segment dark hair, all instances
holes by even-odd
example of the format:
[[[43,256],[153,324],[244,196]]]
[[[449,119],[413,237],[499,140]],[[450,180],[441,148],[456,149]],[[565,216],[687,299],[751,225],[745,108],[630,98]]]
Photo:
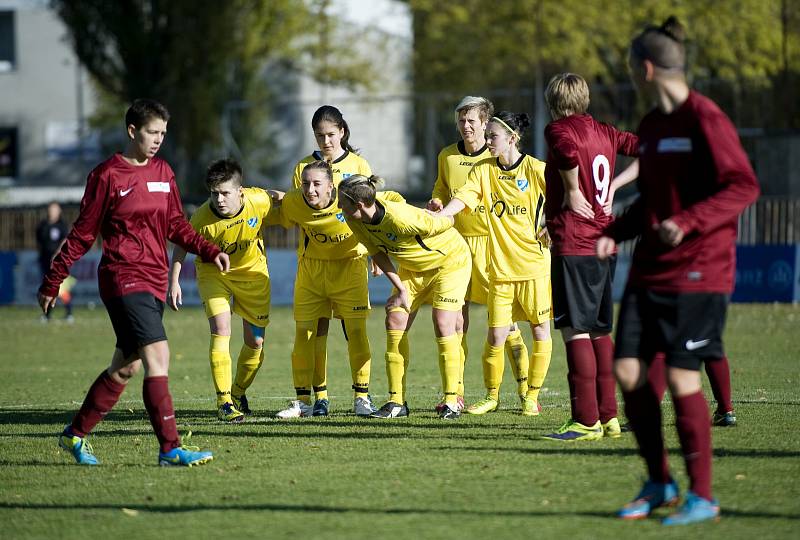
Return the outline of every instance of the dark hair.
[[[358,153],[349,143],[350,131],[348,124],[344,119],[341,113],[336,107],[329,105],[323,105],[315,111],[311,121],[312,129],[317,129],[320,123],[324,121],[330,122],[345,132],[341,140],[341,145],[343,149],[353,153]]]
[[[301,179],[304,178],[307,171],[321,170],[325,173],[329,181],[333,182],[333,176],[331,166],[327,161],[321,160],[317,160],[309,163],[303,168],[301,175]]]
[[[125,126],[133,125],[137,130],[155,118],[159,118],[165,122],[169,121],[170,116],[166,107],[158,102],[150,99],[135,99],[125,114]]]
[[[525,113],[515,113],[507,111],[501,111],[497,113],[489,120],[490,122],[494,119],[498,119],[507,131],[509,127],[512,132],[518,136],[518,144],[522,137],[525,130],[531,125],[531,121],[529,115]]]
[[[206,187],[210,190],[227,181],[232,180],[241,187],[243,178],[242,169],[238,162],[229,158],[213,161],[208,167],[206,175]]]
[[[637,36],[631,42],[631,55],[640,60],[649,60],[658,68],[673,70],[684,70],[686,66],[686,33],[684,27],[675,16],[671,16],[660,26],[648,26]]]
[[[354,203],[360,202],[369,207],[374,205],[377,191],[385,185],[385,179],[374,175],[367,177],[360,174],[354,174],[342,180],[338,187],[339,193],[349,199]]]

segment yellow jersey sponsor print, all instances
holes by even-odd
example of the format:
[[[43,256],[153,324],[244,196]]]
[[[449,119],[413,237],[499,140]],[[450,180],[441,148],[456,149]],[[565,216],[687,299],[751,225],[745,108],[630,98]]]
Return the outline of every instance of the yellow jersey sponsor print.
[[[441,200],[444,206],[452,199],[456,191],[465,185],[473,165],[491,156],[486,145],[475,153],[467,153],[462,140],[445,148],[438,154],[438,171],[431,198]],[[462,212],[455,216],[455,229],[465,237],[488,235],[488,228],[485,204],[479,202],[472,212]]]
[[[263,241],[260,232],[262,224],[272,207],[272,200],[267,192],[259,188],[243,188],[242,201],[242,208],[235,216],[223,217],[214,212],[207,200],[192,216],[191,223],[194,229],[206,239],[217,246],[230,257],[230,271],[225,274],[239,280],[265,276],[268,277],[267,262]],[[198,256],[195,260],[198,280],[203,276],[220,274],[217,268],[212,262],[203,262]]]
[[[460,199],[472,210],[482,203],[487,209],[489,235],[488,268],[490,280],[513,281],[535,279],[550,273],[550,253],[538,238],[545,197],[544,162],[524,154],[510,167],[502,167],[496,158],[490,158],[477,163],[470,172],[467,183],[456,192],[454,197]]]
[[[432,215],[421,209],[402,202],[379,199],[377,203],[384,212],[380,222],[376,224],[369,224],[357,219],[348,218],[347,223],[361,243],[367,247],[370,255],[382,252],[387,254],[401,267],[414,272],[419,272],[463,262],[463,255],[468,254],[467,244],[458,232],[452,228],[452,222],[447,218]]]
[[[372,175],[371,169],[367,161],[362,157],[352,152],[346,151],[343,155],[337,159],[331,162],[331,166],[334,185],[337,186],[343,179],[356,174],[360,174],[368,177]],[[318,151],[314,151],[312,154],[302,159],[296,166],[293,175],[292,183],[294,188],[300,188],[301,184],[301,174],[306,165],[314,161],[324,161],[322,154]]]

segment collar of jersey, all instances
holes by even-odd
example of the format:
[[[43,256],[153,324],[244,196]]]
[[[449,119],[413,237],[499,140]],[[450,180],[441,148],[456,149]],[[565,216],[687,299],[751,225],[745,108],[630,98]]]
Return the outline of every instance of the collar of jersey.
[[[519,159],[513,164],[507,167],[501,164],[499,158],[500,157],[496,158],[496,162],[499,168],[504,171],[510,171],[517,168],[522,162],[526,156],[526,154],[522,153]]]
[[[457,143],[457,147],[460,153],[465,156],[470,157],[475,157],[481,155],[485,151],[487,147],[486,143],[478,150],[472,153],[466,151],[463,139]]]
[[[236,218],[244,211],[245,205],[243,200],[240,210],[234,215],[230,216],[225,216],[218,213],[213,206],[209,202],[209,208],[214,215],[219,218],[224,220]]]
[[[376,212],[372,219],[369,223],[371,225],[376,225],[380,224],[384,217],[386,213],[386,211],[384,207],[381,203],[376,200],[375,202],[376,208]]]
[[[333,164],[338,163],[342,161],[347,158],[350,152],[345,149],[343,154],[339,158],[329,163]],[[319,150],[312,152],[312,156],[316,159],[322,161],[326,161]]]

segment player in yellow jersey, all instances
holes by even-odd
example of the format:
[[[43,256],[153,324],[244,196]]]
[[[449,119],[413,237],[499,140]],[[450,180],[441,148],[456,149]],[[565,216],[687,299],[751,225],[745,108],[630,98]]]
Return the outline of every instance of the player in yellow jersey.
[[[438,174],[427,209],[437,212],[452,199],[454,193],[466,183],[469,172],[474,164],[491,156],[485,141],[485,130],[487,122],[494,112],[494,105],[484,97],[465,96],[455,109],[455,122],[462,140],[443,149],[438,156]],[[464,364],[468,356],[467,335],[469,324],[469,303],[487,304],[489,282],[486,263],[488,236],[488,225],[485,206],[480,202],[473,212],[463,212],[455,215],[455,228],[465,239],[472,255],[472,274],[457,330],[461,337],[461,346],[463,353],[461,361],[461,376],[459,384],[459,402],[463,406],[464,384]],[[518,384],[518,393],[523,404],[528,388],[527,380],[529,365],[528,352],[519,330],[515,324],[505,344],[505,350]],[[444,403],[437,404],[438,411]]]
[[[550,322],[552,312],[550,286],[550,251],[540,237],[545,193],[544,163],[520,152],[518,146],[523,130],[531,124],[527,115],[501,112],[491,118],[487,124],[486,133],[487,145],[493,157],[482,161],[473,166],[466,184],[456,191],[453,198],[441,212],[443,216],[455,215],[466,207],[474,210],[481,203],[488,209],[489,241],[488,247],[489,289],[489,331],[483,355],[484,380],[487,390],[486,397],[468,408],[466,412],[479,415],[496,409],[499,403],[499,389],[503,372],[503,347],[515,320],[529,320],[533,334],[533,352],[530,358],[528,378],[529,388],[523,403],[523,414],[534,415],[540,410],[538,395],[549,366],[552,349]]]
[[[438,415],[444,419],[457,419],[461,410],[457,398],[460,369],[460,342],[456,327],[471,272],[471,258],[467,244],[453,227],[453,218],[440,217],[402,202],[376,198],[376,191],[384,181],[374,176],[353,175],[339,184],[339,204],[352,231],[395,288],[387,301],[386,310],[387,347],[386,366],[389,383],[389,401],[372,417],[389,418],[408,416],[405,376],[409,358],[408,333],[421,304],[431,302],[434,330],[437,337],[438,355],[445,403]],[[396,270],[393,260],[400,266]]]
[[[355,174],[370,176],[372,172],[368,162],[356,152],[349,142],[350,134],[349,126],[338,109],[330,105],[324,105],[315,111],[311,124],[319,150],[313,152],[298,162],[293,173],[293,188],[301,189],[302,173],[305,166],[314,161],[321,160],[330,162],[334,187],[343,179]],[[330,317],[323,317],[318,320],[314,343],[315,353],[313,380],[313,387],[316,399],[313,412],[315,416],[327,416],[328,397],[327,390],[327,337]],[[302,252],[302,246],[298,246],[298,259]]]
[[[330,163],[317,160],[306,165],[301,176],[301,188],[287,191],[278,210],[278,223],[287,228],[299,225],[302,231],[294,291],[294,314],[296,330],[292,359],[292,370],[297,399],[291,402],[288,408],[277,413],[278,418],[290,418],[312,416],[311,393],[315,354],[315,340],[319,320],[331,318],[332,311],[342,319],[347,340],[354,394],[353,411],[357,416],[368,416],[376,411],[368,395],[370,375],[371,353],[366,328],[366,320],[370,311],[367,262],[367,250],[353,234],[339,208]],[[329,407],[326,398],[325,411]]]
[[[270,302],[270,284],[265,252],[260,230],[262,224],[273,205],[271,195],[261,188],[242,188],[242,171],[238,163],[229,159],[214,161],[208,168],[206,182],[211,197],[192,216],[191,225],[205,238],[222,249],[231,258],[230,271],[222,273],[214,265],[195,259],[198,290],[209,321],[211,335],[209,355],[212,377],[216,392],[219,419],[226,422],[241,422],[250,411],[245,392],[252,382],[263,361],[263,347],[265,328],[269,324]],[[182,294],[178,279],[186,252],[176,245],[173,254],[168,301],[171,308],[177,311],[182,302]],[[238,357],[235,381],[231,380],[231,357],[229,346],[231,331],[231,304],[234,311],[242,317],[244,342]]]

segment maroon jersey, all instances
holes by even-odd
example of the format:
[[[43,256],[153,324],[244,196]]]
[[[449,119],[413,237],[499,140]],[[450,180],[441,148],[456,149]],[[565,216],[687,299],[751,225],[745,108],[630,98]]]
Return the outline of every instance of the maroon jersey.
[[[669,292],[706,292],[730,294],[733,290],[735,270],[735,249],[738,215],[758,198],[759,192],[758,182],[731,121],[713,101],[692,90],[686,102],[670,114],[665,114],[656,109],[645,115],[639,129],[640,149],[639,198],[622,217],[610,225],[607,233],[618,241],[641,235],[634,252],[628,285]],[[683,242],[674,248],[662,243],[652,227],[669,217],[686,233]]]
[[[203,239],[186,220],[172,169],[166,162],[158,158],[151,158],[145,166],[134,166],[123,159],[120,154],[116,154],[95,168],[89,175],[79,214],[62,248],[53,261],[50,270],[44,277],[40,292],[48,296],[56,296],[61,283],[67,276],[72,265],[92,247],[98,234],[102,236],[102,256],[98,271],[99,292],[103,300],[137,292],[149,292],[163,301],[166,297],[168,269],[167,239],[207,261],[211,260],[220,252],[219,248]]]
[[[613,176],[617,154],[635,156],[638,152],[638,140],[635,134],[620,131],[610,125],[598,122],[587,114],[569,116],[552,122],[545,128],[545,137],[549,148],[545,172],[546,186],[545,213],[548,231],[553,240],[553,255],[595,255],[596,241],[614,217],[605,215],[602,207],[607,198],[609,185]],[[570,170],[578,166],[579,188],[586,199],[593,207],[595,216],[592,221],[582,217],[563,206],[565,193],[559,170]]]

